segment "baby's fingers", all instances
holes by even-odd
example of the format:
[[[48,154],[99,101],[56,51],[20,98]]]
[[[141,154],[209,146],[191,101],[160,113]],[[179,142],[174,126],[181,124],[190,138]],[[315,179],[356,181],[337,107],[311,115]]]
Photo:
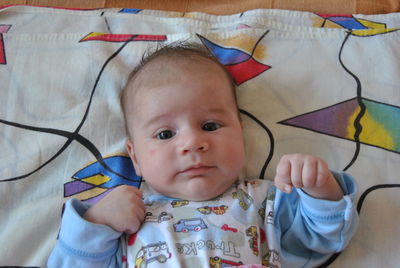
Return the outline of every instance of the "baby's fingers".
[[[145,217],[145,208],[143,203],[141,199],[140,201],[135,204],[136,205],[131,208],[130,214],[127,218],[127,226],[124,231],[125,232],[129,234],[136,233],[140,227]]]
[[[318,171],[317,172],[318,164],[318,159],[314,157],[308,156],[310,157],[305,157],[305,158],[302,171],[302,182],[303,186],[302,187],[310,188],[311,187],[315,187],[316,184]]]
[[[139,229],[141,225],[142,221],[137,218],[132,218],[130,223],[124,231],[125,233],[130,234],[136,233]]]
[[[284,192],[289,193],[292,191],[291,172],[291,165],[290,161],[284,158],[282,158],[278,164],[276,170],[276,175],[274,180],[277,188]]]
[[[308,188],[321,187],[325,184],[330,173],[327,163],[323,160],[319,158],[310,156],[306,160],[304,164],[303,173],[303,184],[305,188]]]
[[[320,159],[318,159],[317,175],[316,180],[316,186],[318,187],[322,187],[327,181],[331,175],[328,165],[324,160]]]

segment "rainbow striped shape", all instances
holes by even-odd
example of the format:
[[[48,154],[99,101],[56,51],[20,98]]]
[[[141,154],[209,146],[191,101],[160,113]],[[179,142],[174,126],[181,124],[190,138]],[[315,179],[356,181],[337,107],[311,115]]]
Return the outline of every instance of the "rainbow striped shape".
[[[223,64],[228,71],[232,76],[236,84],[239,85],[259,75],[265,71],[272,67],[259,62],[251,55],[245,52],[235,48],[226,48],[214,43],[207,39],[199,35],[198,36],[203,44],[218,60],[222,64]]]
[[[107,169],[97,161],[86,166],[75,173],[72,177],[73,181],[64,184],[64,197],[69,197],[73,196],[78,199],[86,201],[90,203],[95,203],[107,194],[111,190],[116,187],[124,184],[134,186],[138,188],[140,187],[141,177],[137,176],[132,163],[129,157],[121,155],[116,155],[104,159],[105,164],[112,170]]]
[[[384,23],[376,22],[364,19],[355,18],[353,15],[345,14],[331,14],[315,13],[319,16],[324,19],[323,23],[324,27],[332,27],[326,24],[327,21],[332,23],[338,26],[349,30],[352,35],[361,37],[370,36],[392,32],[399,30],[398,28],[387,28],[387,25]]]
[[[360,121],[362,129],[358,140],[363,144],[373,146],[397,153],[400,153],[400,107],[374,101],[363,97],[360,101],[365,105],[366,111]],[[354,126],[354,122],[360,111],[360,106],[357,97],[329,107],[307,113],[279,122],[281,124],[305,129],[324,134],[348,140],[355,141],[354,137],[356,130]]]

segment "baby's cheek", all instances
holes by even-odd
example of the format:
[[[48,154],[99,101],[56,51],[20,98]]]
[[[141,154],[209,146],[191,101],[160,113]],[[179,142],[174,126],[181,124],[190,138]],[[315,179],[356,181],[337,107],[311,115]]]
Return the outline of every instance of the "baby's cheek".
[[[230,176],[235,176],[233,177],[239,176],[241,170],[242,170],[244,163],[244,158],[242,154],[238,151],[234,152],[232,150],[231,154],[225,156],[224,164],[225,172]]]
[[[229,153],[228,154],[230,157],[230,162],[237,166],[243,165],[245,157],[245,155],[244,146],[242,146],[238,144],[237,144],[234,146],[230,147]]]
[[[173,158],[171,156],[168,152],[162,149],[159,149],[155,148],[153,149],[149,149],[146,156],[147,164],[152,169],[163,168],[163,167],[166,163],[167,162],[172,161]]]
[[[158,149],[157,151],[157,148],[153,148],[155,149],[149,149],[148,152],[148,156],[150,157],[154,157],[157,153]]]

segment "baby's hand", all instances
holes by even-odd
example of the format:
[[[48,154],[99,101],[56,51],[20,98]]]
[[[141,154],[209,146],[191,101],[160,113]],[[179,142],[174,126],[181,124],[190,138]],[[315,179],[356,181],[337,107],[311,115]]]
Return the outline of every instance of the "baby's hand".
[[[142,197],[142,193],[135,187],[126,185],[122,185],[114,189],[106,196],[87,210],[83,217],[87,220],[94,223],[107,225],[115,230],[120,232],[133,233],[137,232],[145,216],[145,209]]]
[[[314,197],[329,200],[340,200],[343,196],[343,192],[333,175],[329,170],[325,161],[315,156],[299,154],[289,154],[282,157],[277,166],[276,171],[275,184],[282,192],[291,193],[292,187],[301,188],[308,194]]]

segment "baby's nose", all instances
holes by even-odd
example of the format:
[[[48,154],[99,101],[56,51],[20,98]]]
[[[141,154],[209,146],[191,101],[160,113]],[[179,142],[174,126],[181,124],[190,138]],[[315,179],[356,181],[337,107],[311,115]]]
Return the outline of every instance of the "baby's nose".
[[[209,144],[203,135],[199,134],[195,134],[197,135],[192,135],[186,138],[186,139],[183,143],[181,149],[181,151],[183,154],[191,152],[203,152],[208,150],[209,148]]]

